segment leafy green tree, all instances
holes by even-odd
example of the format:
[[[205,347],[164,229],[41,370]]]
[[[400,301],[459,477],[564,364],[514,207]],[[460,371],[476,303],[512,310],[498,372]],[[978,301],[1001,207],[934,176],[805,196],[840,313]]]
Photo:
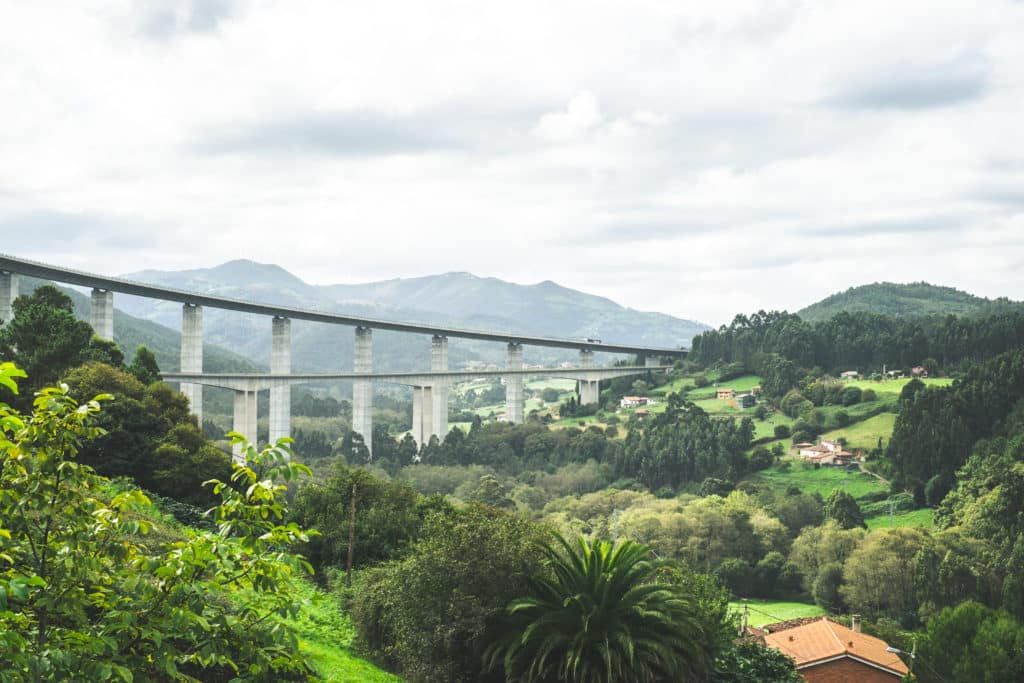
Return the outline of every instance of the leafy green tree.
[[[541,529],[524,519],[490,507],[472,504],[461,510],[440,511],[428,516],[421,535],[404,557],[357,573],[351,600],[351,614],[360,635],[362,646],[373,656],[407,679],[418,681],[440,681],[456,683],[501,682],[505,677],[484,671],[482,654],[488,643],[485,633],[488,623],[514,599],[526,594],[526,578],[540,572],[540,555],[536,545],[544,535]]]
[[[926,635],[920,640],[916,660],[915,673],[922,683],[941,683],[945,681],[980,681],[1006,683],[1024,680],[1024,625],[1005,612],[993,610],[973,601],[966,601],[953,608],[947,608],[929,621]]]
[[[796,670],[794,661],[779,650],[750,642],[742,642],[723,651],[716,660],[714,673],[709,680],[713,683],[801,683],[804,679]]]
[[[17,402],[28,409],[33,389],[56,382],[69,369],[84,362],[93,334],[91,326],[75,317],[72,300],[52,285],[43,285],[30,294],[19,297],[12,303],[13,317],[0,331],[0,356],[16,364],[27,373],[29,380],[26,393],[29,398]]]
[[[298,653],[297,640],[277,619],[296,613],[298,606],[287,585],[304,564],[286,551],[306,536],[295,524],[283,525],[285,487],[277,482],[309,471],[289,461],[286,451],[272,447],[260,453],[246,445],[245,463],[235,466],[230,485],[211,481],[221,503],[213,510],[218,531],[186,531],[184,540],[148,541],[151,523],[144,514],[150,503],[138,489],[104,497],[106,481],[75,460],[80,445],[101,434],[95,422],[104,396],[79,404],[62,387],[41,389],[28,416],[0,403],[0,650],[0,680],[9,681],[153,681],[306,680],[311,672]],[[25,375],[8,362],[0,364],[0,385],[15,390],[14,378]]]
[[[689,596],[672,583],[657,581],[658,562],[651,560],[649,548],[627,541],[616,544],[602,540],[592,544],[583,538],[573,544],[558,536],[555,545],[544,544],[541,549],[550,574],[530,578],[528,595],[512,602],[498,628],[498,635],[485,654],[490,668],[503,667],[509,680],[594,682],[605,681],[705,680],[709,675],[716,652],[712,649]]]
[[[886,616],[898,620],[906,626],[913,626],[917,621],[919,602],[916,589],[915,568],[918,553],[933,541],[925,531],[911,527],[874,530],[848,557],[843,568],[844,583],[840,588],[840,594],[847,605],[854,611],[867,616],[876,617]]]
[[[142,345],[136,351],[132,363],[128,366],[127,371],[144,385],[148,385],[160,380],[160,369],[158,365],[154,354],[146,346]]]
[[[355,518],[353,552],[353,564],[357,568],[400,557],[419,534],[427,508],[423,506],[421,497],[407,484],[375,478],[369,471],[337,463],[323,483],[309,483],[298,490],[292,508],[292,517],[301,527],[317,529],[320,533],[309,541],[304,552],[318,572],[329,567],[345,566],[348,550],[353,491],[355,496]]]
[[[863,515],[858,504],[852,495],[841,489],[834,489],[825,502],[823,511],[826,519],[834,520],[844,529],[851,529],[856,527],[867,528]]]

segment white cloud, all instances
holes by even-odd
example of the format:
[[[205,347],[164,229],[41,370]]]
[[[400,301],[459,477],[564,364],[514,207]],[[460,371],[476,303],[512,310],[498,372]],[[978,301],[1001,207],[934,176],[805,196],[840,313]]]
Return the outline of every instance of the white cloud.
[[[797,308],[841,288],[880,279],[927,279],[985,294],[1024,298],[1024,281],[1013,274],[1024,261],[1022,230],[1024,145],[1019,119],[1024,100],[1024,3],[994,4],[984,13],[970,2],[797,3],[747,0],[695,3],[340,3],[318,0],[51,3],[0,0],[0,240],[4,251],[103,272],[206,266],[239,256],[278,263],[313,283],[355,281],[463,270],[525,282],[548,279],[611,297],[625,304],[718,323],[755,308]],[[27,240],[24,221],[66,239]]]

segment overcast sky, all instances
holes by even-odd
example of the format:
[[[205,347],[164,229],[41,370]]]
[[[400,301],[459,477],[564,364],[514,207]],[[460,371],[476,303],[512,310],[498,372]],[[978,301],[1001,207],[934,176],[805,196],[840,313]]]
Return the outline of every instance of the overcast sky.
[[[840,289],[873,281],[930,281],[984,295],[1024,299],[1024,1],[619,2],[375,2],[231,0],[72,2],[0,0],[0,252],[103,273],[206,267],[239,257],[278,264],[312,284],[360,282],[462,270],[528,284],[548,279],[629,305],[716,324],[761,308],[797,309]]]

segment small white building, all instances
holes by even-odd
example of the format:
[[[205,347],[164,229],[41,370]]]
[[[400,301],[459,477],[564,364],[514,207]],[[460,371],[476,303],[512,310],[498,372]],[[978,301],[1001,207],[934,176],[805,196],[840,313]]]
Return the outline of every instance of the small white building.
[[[620,407],[625,408],[644,406],[649,404],[649,400],[647,397],[631,396],[624,396],[620,402]]]
[[[848,370],[840,373],[840,378],[846,380],[855,380],[859,378],[859,373],[855,370]]]

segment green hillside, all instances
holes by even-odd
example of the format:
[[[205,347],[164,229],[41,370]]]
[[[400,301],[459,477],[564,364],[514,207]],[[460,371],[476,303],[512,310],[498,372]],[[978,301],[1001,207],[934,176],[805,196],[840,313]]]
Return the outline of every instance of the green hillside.
[[[1006,307],[1021,308],[1024,304],[1003,299],[992,300],[976,296],[954,288],[935,285],[923,282],[904,284],[882,282],[850,288],[830,296],[799,311],[798,315],[806,321],[819,321],[826,320],[841,312],[868,312],[899,317],[916,317],[932,315],[975,315]]]

